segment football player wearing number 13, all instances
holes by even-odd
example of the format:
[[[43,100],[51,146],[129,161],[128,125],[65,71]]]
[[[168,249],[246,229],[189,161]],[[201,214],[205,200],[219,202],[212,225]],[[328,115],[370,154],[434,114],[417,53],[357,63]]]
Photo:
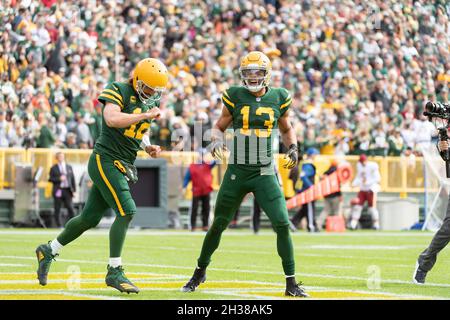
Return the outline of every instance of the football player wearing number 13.
[[[285,295],[297,297],[308,297],[300,283],[296,284],[295,275],[295,265],[292,240],[290,235],[288,214],[285,200],[274,171],[272,152],[272,144],[275,130],[279,128],[284,143],[289,149],[285,156],[285,168],[292,169],[298,161],[298,154],[295,134],[288,117],[288,110],[292,100],[287,89],[270,87],[271,65],[270,59],[261,52],[253,51],[242,58],[239,71],[244,85],[231,87],[223,92],[222,99],[224,107],[212,134],[212,155],[220,161],[224,155],[223,133],[230,124],[234,128],[234,138],[228,167],[223,179],[216,201],[214,220],[212,225],[205,237],[200,256],[197,261],[197,266],[192,277],[181,290],[185,292],[195,291],[196,287],[206,280],[206,268],[210,263],[212,254],[218,247],[222,233],[227,227],[246,194],[252,192],[260,206],[268,216],[277,235],[277,250],[280,257],[286,278],[286,286]]]
[[[168,84],[168,72],[164,64],[156,59],[148,58],[142,60],[137,64],[129,81],[109,83],[97,99],[104,104],[101,135],[96,143],[88,164],[88,172],[93,182],[87,202],[81,214],[68,221],[63,231],[53,240],[46,244],[40,245],[36,250],[38,261],[37,275],[41,285],[47,285],[47,277],[51,263],[62,247],[67,245],[76,239],[85,231],[96,226],[109,208],[115,210],[116,216],[109,233],[110,257],[105,281],[107,285],[127,293],[138,293],[139,289],[125,277],[121,259],[122,249],[129,224],[136,211],[136,205],[131,195],[128,182],[137,182],[137,171],[133,165],[138,151],[142,148],[152,157],[158,156],[161,147],[150,144],[148,133],[151,120],[160,117],[159,102],[162,93]]]

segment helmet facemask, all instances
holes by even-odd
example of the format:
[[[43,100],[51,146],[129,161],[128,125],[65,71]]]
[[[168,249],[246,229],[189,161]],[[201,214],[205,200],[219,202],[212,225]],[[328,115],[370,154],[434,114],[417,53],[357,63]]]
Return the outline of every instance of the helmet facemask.
[[[270,76],[269,72],[266,67],[252,66],[248,66],[243,68],[241,67],[239,71],[241,78],[243,82],[243,86],[252,92],[257,92],[268,85]]]
[[[142,80],[137,80],[136,83],[136,88],[135,88],[142,103],[146,105],[151,105],[159,101],[165,88],[147,86]],[[153,91],[153,94],[149,94],[145,92],[147,91],[148,92],[149,90]]]

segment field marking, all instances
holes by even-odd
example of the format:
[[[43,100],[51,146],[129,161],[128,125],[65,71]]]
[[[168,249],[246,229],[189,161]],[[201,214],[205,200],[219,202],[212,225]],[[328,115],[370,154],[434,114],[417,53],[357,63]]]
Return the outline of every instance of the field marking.
[[[367,277],[347,276],[338,276],[327,274],[322,274],[297,272],[296,275],[303,277],[322,278],[328,278],[333,279],[344,280],[367,281]],[[281,270],[280,272],[238,269],[214,268],[210,267],[208,270],[215,271],[221,271],[235,273],[255,274],[259,274],[282,275]],[[147,267],[154,268],[175,269],[190,270],[194,269],[191,267],[178,266],[168,265],[153,264],[133,263],[127,263],[127,266]],[[103,265],[106,263],[102,261],[88,260],[57,259],[61,262],[77,263],[88,264],[99,264]],[[395,279],[381,279],[381,283],[403,284],[414,285],[411,281],[407,281]],[[427,283],[423,286],[442,287],[450,288],[450,284],[438,283]],[[0,256],[0,258],[22,259],[29,260],[34,260],[37,258],[31,257],[9,256]]]
[[[2,300],[2,295],[15,295],[17,296],[28,295],[32,296],[37,295],[49,295],[62,296],[75,297],[95,299],[108,300],[127,300],[119,297],[90,294],[85,294],[72,292],[52,290],[40,291],[42,290],[21,290],[19,294],[17,291],[11,290],[6,291],[0,291],[0,300]],[[40,299],[35,299],[38,300]]]
[[[316,249],[323,250],[337,250],[335,249],[344,250],[395,250],[410,249],[423,248],[423,246],[419,245],[401,245],[397,246],[383,245],[330,245],[323,244],[319,245],[314,245],[306,246],[306,248],[313,249],[318,250]],[[305,249],[305,245],[301,248]]]
[[[306,257],[319,257],[347,259],[356,259],[360,260],[364,259],[369,260],[396,261],[403,261],[406,259],[399,258],[385,257],[349,256],[323,254],[307,253],[299,252],[297,251],[313,249],[297,245],[295,248],[296,252],[294,254],[299,257],[303,256]],[[200,249],[196,248],[179,248],[163,246],[153,246],[151,247],[135,245],[127,245],[126,248],[133,248],[153,250],[163,249],[167,249],[176,251],[195,252],[200,252]],[[276,254],[276,246],[260,246],[256,244],[252,247],[259,247],[257,248],[265,247],[273,249],[273,252],[261,252],[252,250],[252,254],[259,255],[266,255],[270,256]],[[217,251],[217,253],[229,253],[248,254],[249,250],[243,250],[225,249],[221,247]],[[86,245],[80,244],[73,244],[72,247],[83,247]],[[101,246],[108,247],[110,244],[97,244],[97,246]],[[25,242],[20,240],[14,240],[14,242]],[[417,246],[417,248],[423,248],[426,246]],[[442,259],[443,263],[449,259]],[[354,250],[360,250],[359,248]]]
[[[303,245],[294,247],[297,250],[334,250],[338,249],[347,250],[372,250],[376,251],[393,250],[423,249],[425,245],[403,245],[395,246],[385,245],[387,246],[379,245],[328,245],[324,245]],[[127,248],[150,249],[158,249],[178,251],[198,252],[201,250],[198,248],[181,248],[166,246],[154,246],[150,247],[134,245],[127,245]],[[269,250],[269,248],[273,250],[273,252],[261,251],[256,251],[252,250],[252,254],[263,255],[271,255],[276,254],[276,243],[272,246],[266,246]],[[226,253],[239,253],[248,254],[250,250],[239,250],[233,249],[219,248],[218,251]],[[298,253],[301,255],[309,255],[306,253]],[[254,247],[261,248],[256,243]]]
[[[245,293],[241,293],[229,291],[215,290],[204,291],[204,293],[219,295],[224,296],[235,296],[241,298],[248,298],[264,300],[284,300],[288,299],[288,297],[280,296],[281,297],[262,295]]]
[[[198,245],[193,246],[190,248],[180,248],[172,246],[151,246],[151,247],[139,245],[127,245],[127,247],[134,248],[158,249],[177,250],[181,250],[187,251],[198,250]],[[317,245],[310,245],[302,243],[294,246],[295,248],[300,249],[328,249],[333,250],[337,248],[341,248],[340,245],[335,245],[334,243]],[[240,244],[240,247],[253,248],[257,247],[259,248],[276,249],[276,244],[273,243],[272,239],[270,239],[271,244],[265,244],[265,242],[259,241],[252,243],[253,242],[248,242],[244,244]],[[20,243],[32,243],[36,244],[38,242],[35,240],[17,239],[2,239],[1,242]],[[416,244],[410,244],[395,246],[395,249],[400,248],[398,249],[421,248],[427,245],[422,243],[418,243]],[[229,246],[233,247],[232,245],[225,243],[221,244],[221,248],[225,248]],[[71,246],[83,246],[83,243],[71,243]],[[98,246],[108,246],[108,243],[99,243]],[[342,245],[350,249],[354,245]],[[383,249],[385,248],[382,244],[379,249]],[[240,250],[239,252],[247,252],[244,250]],[[366,249],[363,244],[362,249]],[[370,247],[374,245],[366,245]],[[393,247],[391,246],[385,246],[388,247]],[[331,248],[326,248],[328,246]],[[1,237],[1,231],[0,234]]]
[[[341,269],[354,269],[357,267],[353,266],[349,266],[335,265],[322,265],[320,266],[324,268]]]
[[[106,273],[90,272],[84,272],[80,270],[80,272],[76,274],[68,272],[50,272],[50,275],[56,279],[66,280],[69,279],[73,279],[74,275],[78,276],[83,280],[93,280],[102,279],[104,280]],[[160,278],[167,279],[184,279],[188,276],[180,276],[169,274],[153,273],[145,272],[127,272],[127,276],[132,279],[142,279],[155,280]],[[0,282],[10,280],[36,280],[36,272],[2,272],[0,275]]]
[[[32,265],[30,264],[21,264],[5,263],[0,263],[0,267],[28,267]]]
[[[430,237],[436,233],[429,231],[407,231],[403,232],[376,231],[372,232],[368,231],[336,233],[329,233],[325,232],[319,233],[309,233],[304,231],[291,233],[293,237],[344,237],[352,237],[356,236],[371,237]],[[187,230],[183,231],[143,230],[129,229],[127,232],[127,236],[140,236],[144,235],[153,236],[170,235],[177,236],[204,237],[207,232],[192,232]],[[57,235],[63,230],[59,229],[50,229],[36,230],[33,229],[29,230],[0,230],[0,235]],[[251,235],[256,237],[269,236],[275,236],[276,234],[272,231],[261,231],[258,235],[254,235],[253,231],[235,231],[227,230],[225,234],[228,236],[246,236]],[[85,232],[86,235],[104,236],[109,234],[109,229],[92,229]]]
[[[378,245],[361,245],[363,246],[345,245],[340,246],[332,245],[328,245],[305,245],[295,246],[295,250],[334,250],[338,249],[349,250],[381,250],[379,251],[387,250],[398,250],[420,248],[424,248],[423,245],[386,246]],[[169,246],[148,246],[134,245],[128,244],[125,248],[136,249],[159,250],[181,251],[186,252],[200,252],[200,248],[180,248]],[[272,246],[264,246],[267,248],[273,250],[273,252],[261,251],[256,251],[252,250],[252,254],[261,255],[271,255],[276,254],[276,243]],[[217,252],[244,254],[248,254],[249,250],[242,250],[219,248]],[[330,255],[302,253],[298,253],[298,255],[311,256],[328,256]],[[19,240],[11,240],[10,238],[9,242],[22,243],[25,241]],[[96,246],[109,247],[109,244],[98,244]],[[256,245],[248,248],[260,247],[257,243]],[[77,244],[78,247],[82,247],[84,244]],[[36,241],[27,241],[30,243],[36,243]],[[344,257],[348,259],[348,256]]]
[[[231,280],[219,280],[217,281],[209,281],[209,285],[204,284],[198,292],[202,293],[231,296],[235,296],[243,298],[262,299],[293,299],[288,297],[283,296],[284,288],[281,284],[272,282]],[[444,297],[416,295],[409,295],[378,291],[352,290],[339,289],[327,287],[321,287],[305,286],[305,288],[310,294],[312,299],[328,299],[332,300],[345,299],[368,299],[372,300],[377,299],[394,299],[398,298],[407,299],[449,299]],[[72,291],[111,291],[111,288],[103,287],[80,288],[69,292],[43,288],[39,290],[25,290],[22,288],[16,289],[0,290],[0,299],[3,294],[15,295],[15,297],[32,296],[37,294],[48,295],[56,294],[55,299],[58,299],[58,295],[64,294],[68,296],[75,296],[92,299],[117,299],[115,297],[87,294],[80,294]],[[145,285],[139,284],[141,291],[172,291],[177,292],[184,282],[172,281],[167,282],[155,282],[149,287]],[[213,286],[217,287],[218,284],[223,287],[218,290],[208,286]],[[176,274],[170,274],[171,277],[182,277],[182,275]],[[341,294],[329,296],[329,294],[338,292]],[[318,295],[319,291],[326,295]],[[230,288],[225,285],[233,284]],[[60,276],[64,273],[58,273]],[[91,275],[97,273],[90,273]],[[270,286],[273,288],[266,288]],[[255,287],[256,285],[261,287]],[[13,274],[18,275],[19,273]]]
[[[329,290],[325,288],[319,290],[310,288],[306,291],[311,295],[310,299],[331,300],[356,300],[397,299],[438,299],[449,300],[446,297],[407,295],[391,293],[358,291],[352,290],[342,290],[330,288]],[[21,290],[23,289],[4,291],[0,291],[0,300],[9,295],[16,300],[24,297],[39,300],[35,296],[44,294],[47,298],[57,300],[59,296],[78,297],[88,299],[117,300],[132,300],[131,296],[126,298],[116,297],[118,293],[110,288],[101,288],[97,289],[82,289],[78,290],[86,293],[72,292],[64,292],[57,290]],[[225,290],[205,289],[199,289],[196,293],[209,294],[222,296],[234,296],[243,299],[247,298],[252,299],[261,299],[265,300],[282,299],[292,300],[297,298],[288,297],[284,296],[284,290],[266,289],[252,289],[248,292],[248,288],[234,289],[230,288]],[[180,292],[179,289],[161,288],[140,288],[140,292]],[[88,294],[85,292],[94,291],[107,291],[112,293],[112,296],[93,294]],[[195,300],[200,299],[193,293],[189,293]],[[339,292],[340,296],[329,296],[329,294]],[[319,293],[325,293],[324,295]]]
[[[50,277],[47,284],[45,287],[41,287],[37,281],[32,281],[28,280],[22,281],[18,280],[10,281],[4,281],[0,282],[0,292],[3,290],[10,290],[14,289],[23,290],[31,290],[35,289],[48,290],[62,290],[77,291],[81,289],[99,289],[107,287],[104,281],[93,280],[89,281],[79,281],[76,278],[74,281],[68,280],[58,280],[54,281]],[[201,286],[206,289],[223,289],[221,290],[231,289],[248,290],[258,288],[266,289],[268,285],[266,284],[260,284],[250,283],[243,281],[238,282],[234,281],[209,281]],[[140,281],[136,278],[136,283],[139,283],[138,288],[166,288],[178,290],[187,282],[185,281],[160,281],[156,282]],[[281,288],[275,287],[279,290]]]
[[[309,288],[304,287],[313,299],[378,299],[413,298],[432,299],[436,297],[418,296],[407,296],[388,293],[346,290],[319,288],[321,289]],[[235,296],[242,298],[263,299],[293,299],[284,296],[284,287],[276,288],[271,288],[238,287],[230,288],[226,287],[220,288],[211,288],[203,286],[197,292],[203,294],[209,294]],[[64,294],[68,296],[76,296],[88,298],[114,299],[114,296],[108,296],[93,294],[85,294],[89,291],[107,291],[117,295],[117,292],[110,290],[112,288],[102,287],[100,288],[82,288],[78,289],[74,292],[51,289],[51,290],[42,289],[38,290],[26,290],[22,289],[10,290],[0,290],[0,300],[3,295],[25,296],[30,295],[41,295]],[[145,287],[139,286],[141,292],[145,291],[154,292],[160,291],[171,292],[180,292],[181,286],[175,287]],[[341,293],[339,297],[331,294],[337,292]],[[214,285],[215,281],[210,284]],[[86,292],[83,294],[78,292]]]

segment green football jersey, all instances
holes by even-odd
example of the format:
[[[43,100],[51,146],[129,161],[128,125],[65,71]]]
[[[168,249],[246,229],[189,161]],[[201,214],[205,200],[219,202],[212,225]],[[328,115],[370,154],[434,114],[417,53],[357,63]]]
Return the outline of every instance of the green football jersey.
[[[113,128],[108,126],[104,120],[102,111],[102,125],[100,135],[94,147],[94,151],[100,154],[116,160],[121,160],[131,164],[135,161],[138,151],[141,149],[140,144],[144,134],[149,130],[151,120],[145,120],[138,123],[127,128]],[[127,82],[114,82],[107,85],[97,99],[104,104],[108,102],[118,105],[123,113],[133,114],[146,112],[153,107],[144,105],[139,98],[132,86]]]
[[[252,95],[250,91],[242,86],[233,86],[222,93],[222,101],[233,117],[233,128],[234,132],[232,144],[229,146],[231,150],[230,164],[240,164],[257,167],[269,165],[272,161],[272,150],[273,140],[278,133],[278,120],[288,109],[292,102],[291,96],[286,89],[269,87],[265,95],[258,97]]]

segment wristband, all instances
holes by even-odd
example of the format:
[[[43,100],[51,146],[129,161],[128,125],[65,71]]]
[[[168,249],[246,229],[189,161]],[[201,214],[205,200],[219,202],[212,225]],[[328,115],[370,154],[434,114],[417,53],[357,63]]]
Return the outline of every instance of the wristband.
[[[143,137],[140,145],[143,150],[147,149],[146,148],[146,147],[151,146],[150,140],[148,135],[144,135]]]

